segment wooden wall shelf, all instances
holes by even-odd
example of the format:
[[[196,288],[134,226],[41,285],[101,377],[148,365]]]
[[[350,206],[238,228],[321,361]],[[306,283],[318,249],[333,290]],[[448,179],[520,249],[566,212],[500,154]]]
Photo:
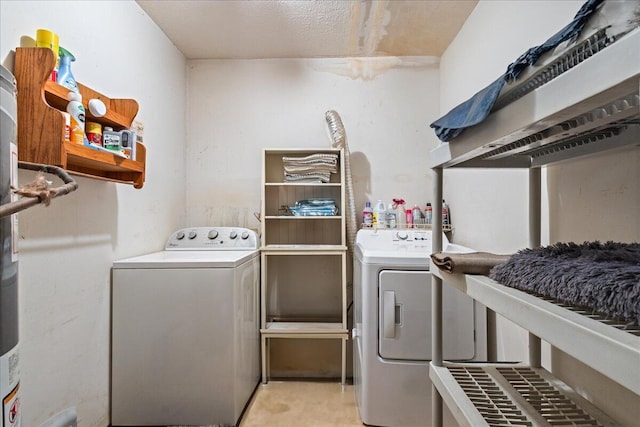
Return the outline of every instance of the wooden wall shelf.
[[[68,89],[48,79],[55,64],[54,52],[46,48],[17,48],[14,73],[17,81],[18,97],[18,158],[23,161],[59,166],[72,174],[109,181],[130,184],[137,188],[142,188],[145,179],[146,149],[144,145],[136,144],[136,160],[127,159],[114,154],[103,152],[81,145],[65,142],[64,138],[65,126],[62,111],[66,111]],[[117,130],[129,129],[138,111],[138,103],[132,99],[112,99],[88,87],[78,83],[86,111],[88,121],[94,121]],[[93,117],[89,112],[87,104],[90,99],[100,99],[107,108],[107,113],[102,117]]]

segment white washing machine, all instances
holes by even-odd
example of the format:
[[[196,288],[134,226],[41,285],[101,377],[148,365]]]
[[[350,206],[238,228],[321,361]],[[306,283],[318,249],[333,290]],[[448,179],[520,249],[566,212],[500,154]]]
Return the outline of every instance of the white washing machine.
[[[380,426],[431,426],[431,383],[428,372],[431,355],[431,276],[429,272],[429,258],[432,246],[430,230],[366,230],[357,232],[354,262],[354,327],[352,334],[354,341],[354,385],[358,410],[364,424]],[[444,300],[443,312],[444,334],[457,338],[444,340],[444,356],[446,360],[463,360],[486,359],[486,325],[484,308],[452,287],[443,286]],[[470,252],[467,248],[450,244],[443,235],[443,247],[450,252]],[[456,425],[450,415],[445,414],[445,425]]]
[[[112,298],[111,426],[186,425],[236,425],[260,379],[259,326],[259,241],[256,233],[245,228],[207,227],[178,230],[172,234],[164,251],[118,261],[113,264]]]

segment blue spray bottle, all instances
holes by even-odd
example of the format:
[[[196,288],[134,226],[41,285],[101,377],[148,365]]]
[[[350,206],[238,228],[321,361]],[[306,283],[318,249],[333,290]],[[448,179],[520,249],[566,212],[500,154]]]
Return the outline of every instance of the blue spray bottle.
[[[61,85],[79,94],[79,89],[76,82],[74,77],[71,71],[71,62],[75,61],[75,57],[68,51],[62,47],[59,47],[59,51],[60,61],[56,82]]]

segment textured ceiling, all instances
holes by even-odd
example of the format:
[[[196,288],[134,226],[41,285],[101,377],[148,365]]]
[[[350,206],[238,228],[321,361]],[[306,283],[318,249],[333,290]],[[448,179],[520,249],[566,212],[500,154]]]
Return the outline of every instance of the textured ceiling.
[[[476,4],[478,0],[456,0],[442,1],[420,0],[177,0],[137,0],[138,4],[164,32],[188,59],[231,59],[354,57],[391,56],[440,56],[453,39]]]

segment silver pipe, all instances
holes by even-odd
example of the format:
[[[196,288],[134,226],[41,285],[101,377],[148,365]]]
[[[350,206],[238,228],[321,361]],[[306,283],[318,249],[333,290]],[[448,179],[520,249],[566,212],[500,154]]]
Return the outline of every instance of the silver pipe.
[[[529,244],[530,248],[535,248],[540,247],[541,243],[541,168],[529,168]],[[530,332],[528,337],[529,345],[529,364],[533,367],[541,367],[541,339]]]
[[[334,110],[330,110],[325,113],[325,117],[332,142],[333,148],[338,148],[343,149],[344,153],[345,169],[345,184],[346,206],[342,208],[346,214],[347,245],[352,254],[354,249],[356,233],[358,229],[356,217],[356,212],[353,187],[351,175],[350,154],[345,131],[342,121],[338,113]]]
[[[497,352],[497,331],[496,312],[488,308],[486,310],[486,318],[487,340],[487,360],[490,362],[494,362],[498,361]]]
[[[442,280],[434,275],[432,277],[432,364],[439,367],[443,366],[442,335]],[[433,171],[433,188],[432,237],[432,253],[441,252],[443,248],[442,229],[442,214],[443,172],[443,168],[436,168],[431,170]],[[443,423],[443,400],[435,385],[432,384],[432,425],[435,427],[442,427]]]

